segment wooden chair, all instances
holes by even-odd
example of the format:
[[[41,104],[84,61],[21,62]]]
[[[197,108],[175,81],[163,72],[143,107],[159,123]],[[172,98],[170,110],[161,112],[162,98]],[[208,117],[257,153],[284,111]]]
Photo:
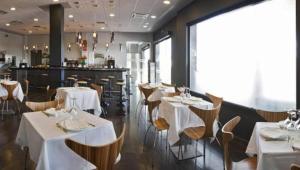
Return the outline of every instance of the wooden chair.
[[[174,84],[170,84],[161,82],[163,83],[160,83],[164,86],[169,87],[174,87],[175,89],[176,85]]]
[[[222,129],[223,143],[224,154],[225,170],[231,170],[235,169],[240,170],[238,169],[245,170],[255,170],[257,166],[257,161],[256,157],[253,157],[247,158],[239,162],[235,162],[233,163],[230,157],[229,149],[229,145],[230,143],[234,138],[233,130],[240,121],[242,119],[238,116],[236,116],[225,124]]]
[[[192,127],[184,129],[183,134],[190,139],[194,141],[196,141],[196,150],[195,156],[196,154],[195,164],[196,166],[196,160],[198,156],[197,151],[197,145],[199,140],[202,139],[203,139],[203,153],[204,159],[203,157],[204,164],[205,166],[205,147],[206,143],[205,139],[214,137],[213,130],[213,123],[217,117],[218,112],[220,107],[220,105],[216,107],[215,107],[210,110],[203,109],[192,106],[189,106],[189,109],[194,113],[201,119],[202,119],[205,125],[203,126],[196,127]],[[179,159],[179,154],[180,152],[183,160],[181,141],[179,141],[180,147],[179,146],[180,151],[178,153],[178,157]]]
[[[27,101],[29,92],[29,84],[30,82],[26,79],[24,80],[25,86],[25,91],[24,95],[25,101]]]
[[[209,93],[205,93],[205,94],[212,102],[214,106],[215,107],[216,107],[222,104],[223,100],[223,98],[219,97],[216,96]]]
[[[298,164],[291,164],[290,169],[293,170],[300,170],[300,165]]]
[[[72,150],[83,158],[90,162],[96,166],[98,170],[113,170],[116,160],[121,150],[123,145],[126,127],[124,123],[123,128],[121,134],[116,140],[111,143],[105,145],[99,146],[91,146],[79,143],[70,139],[65,139],[65,144]]]
[[[144,102],[142,104],[144,107],[147,115],[146,105],[147,106],[149,102],[149,100],[148,102],[149,97],[154,91],[158,89],[157,87],[153,88],[145,88],[143,85],[141,88],[141,91],[144,96]],[[140,114],[139,112],[138,122],[138,126],[139,126],[140,116],[141,118],[141,113]],[[140,113],[141,111],[142,109],[141,107]]]
[[[155,132],[161,132],[165,130],[167,130],[167,135],[168,137],[168,133],[169,125],[165,119],[160,117],[154,120],[153,117],[154,112],[153,114],[154,109],[158,109],[158,107],[161,102],[162,101],[159,100],[155,101],[148,101],[148,105],[149,121],[150,125],[149,126],[147,129],[144,139],[144,143],[145,145],[147,135],[150,128],[153,127],[155,128]],[[156,140],[156,136],[155,134],[155,138]],[[154,143],[155,145],[155,141],[154,139]]]
[[[172,93],[167,93],[163,96],[168,97],[180,96],[180,92],[174,92]]]
[[[135,111],[135,117],[136,117],[138,113],[138,109],[140,105],[141,105],[144,98],[142,91],[142,87],[147,85],[150,83],[141,83],[143,84],[138,84],[138,89],[140,93],[140,97],[137,104]]]
[[[93,83],[91,83],[90,86],[97,91],[98,96],[100,101],[100,106],[102,111],[105,116],[109,115],[107,114],[107,110],[105,109],[103,109],[102,105],[101,107],[101,102],[103,98],[102,99],[103,91],[103,87]]]
[[[59,105],[57,104],[63,104],[63,103],[62,99],[59,103],[58,100],[54,100],[56,101],[39,102],[35,102],[27,101],[25,104],[27,107],[33,111],[42,111],[46,110],[50,108],[55,108]]]
[[[51,101],[53,97],[53,95],[54,97],[57,91],[56,89],[50,88],[50,85],[47,85],[46,90],[46,96],[48,101]]]
[[[16,105],[17,105],[18,113],[20,113],[20,110],[19,105],[17,99],[13,94],[13,92],[17,87],[18,83],[14,84],[9,84],[1,83],[2,88],[3,87],[7,90],[7,94],[6,96],[2,96],[1,99],[3,100],[2,109],[2,121],[3,119],[3,115],[5,103],[6,103],[6,110],[8,111],[9,102],[11,101],[15,101]]]
[[[257,114],[264,118],[267,122],[278,122],[282,120],[284,120],[288,117],[288,113],[286,112],[276,112],[261,110],[256,110]]]

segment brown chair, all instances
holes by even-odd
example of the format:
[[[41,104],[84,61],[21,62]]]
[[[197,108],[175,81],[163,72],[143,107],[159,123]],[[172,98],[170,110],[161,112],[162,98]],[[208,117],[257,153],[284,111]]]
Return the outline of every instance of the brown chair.
[[[267,122],[278,122],[282,120],[284,120],[288,117],[288,113],[286,112],[276,112],[268,111],[260,110],[256,110],[257,114],[264,118]]]
[[[55,95],[57,91],[56,89],[50,88],[50,85],[47,85],[46,90],[46,96],[48,101],[51,101],[52,99]]]
[[[13,97],[13,92],[16,88],[18,84],[19,83],[13,84],[9,84],[1,83],[2,88],[3,87],[7,90],[7,94],[6,96],[2,96],[1,99],[3,100],[2,109],[2,121],[3,119],[3,115],[5,103],[6,103],[6,110],[8,111],[9,102],[11,101],[15,101],[16,105],[17,105],[18,113],[20,113],[20,110],[18,102],[16,97],[14,95]]]
[[[140,97],[137,104],[135,111],[135,119],[138,113],[138,109],[141,104],[142,104],[143,100],[144,96],[143,98],[142,87],[147,85],[150,83],[141,83],[143,84],[138,84],[138,89],[140,93]]]
[[[27,101],[25,104],[27,107],[33,111],[42,111],[46,110],[50,108],[55,108],[59,105],[57,104],[63,104],[63,103],[62,99],[59,103],[58,100],[54,100],[56,101],[39,102],[35,102]]]
[[[150,125],[149,126],[147,129],[146,133],[144,137],[144,143],[145,145],[147,135],[150,128],[153,127],[155,128],[155,132],[161,132],[165,130],[167,130],[167,135],[168,137],[168,133],[169,125],[165,119],[160,117],[159,117],[155,120],[153,120],[153,114],[154,109],[158,109],[159,105],[162,102],[159,100],[155,101],[148,101],[148,105],[149,121]],[[156,137],[156,133],[154,143],[155,144]],[[154,146],[155,148],[155,145]]]
[[[96,166],[98,170],[112,170],[114,169],[114,165],[123,145],[126,127],[124,123],[123,128],[121,134],[116,140],[111,143],[105,145],[99,146],[90,146],[83,144],[77,142],[70,139],[65,139],[65,144],[72,150],[83,158],[90,162]]]
[[[28,98],[29,90],[29,84],[30,82],[26,79],[24,80],[25,86],[25,94],[24,92],[25,102]]]
[[[234,139],[234,135],[232,131],[240,121],[241,118],[238,116],[236,116],[225,124],[222,129],[223,143],[224,154],[225,170],[231,170],[235,169],[240,170],[238,169],[245,170],[255,170],[257,166],[257,161],[256,157],[253,157],[247,158],[239,162],[232,162],[231,157],[230,159],[229,146],[230,142]]]
[[[104,109],[103,108],[101,105],[103,91],[103,87],[93,83],[91,83],[90,86],[97,91],[98,96],[100,101],[100,105],[101,109],[105,116],[107,116],[107,111]]]
[[[214,137],[213,130],[213,124],[216,118],[217,118],[217,114],[220,107],[220,105],[216,107],[215,107],[210,110],[203,109],[192,106],[189,106],[189,109],[194,113],[201,119],[202,119],[205,125],[203,126],[195,127],[191,127],[184,129],[183,133],[184,135],[185,136],[194,141],[196,141],[196,154],[195,152],[196,158],[199,157],[199,156],[197,153],[197,147],[198,141],[202,139],[203,141],[203,153],[204,159],[203,157],[204,164],[205,166],[205,147],[206,143],[205,139]],[[178,154],[178,158],[180,157],[179,153],[181,153],[182,160],[183,158],[181,142],[181,139],[179,142],[180,145]],[[196,159],[195,160],[195,165],[196,163]]]
[[[293,170],[300,170],[300,165],[298,164],[291,164],[290,169]]]
[[[167,93],[163,96],[168,97],[180,96],[180,92],[172,92],[174,93],[170,92],[172,93]]]
[[[157,90],[157,87],[153,88],[145,88],[143,85],[141,88],[141,91],[144,96],[144,100],[142,104],[144,106],[146,114],[147,114],[146,106],[147,106],[149,101],[148,100],[150,95],[156,90]],[[139,112],[138,123],[138,127],[139,125],[140,118],[141,116],[141,112],[140,114]],[[142,111],[142,107],[140,111],[140,112]]]
[[[163,83],[160,83],[164,86],[169,87],[174,87],[175,89],[176,85],[174,84],[170,84],[161,82]]]

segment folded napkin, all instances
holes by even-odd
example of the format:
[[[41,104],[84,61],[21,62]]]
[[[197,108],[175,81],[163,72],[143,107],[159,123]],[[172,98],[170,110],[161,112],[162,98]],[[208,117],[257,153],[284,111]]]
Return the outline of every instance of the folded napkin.
[[[296,141],[298,142],[294,142],[294,144],[292,146],[294,150],[300,151],[300,141]]]
[[[54,116],[57,117],[60,113],[62,111],[57,110],[54,108],[50,108],[42,112],[50,116]]]
[[[288,135],[287,132],[279,128],[275,128],[267,127],[266,128],[262,128],[260,131],[260,135],[267,140],[281,140],[283,141],[288,139]]]
[[[80,131],[90,127],[88,122],[81,120],[69,118],[66,119],[57,123],[57,127],[58,126],[64,129],[64,130],[71,131]]]

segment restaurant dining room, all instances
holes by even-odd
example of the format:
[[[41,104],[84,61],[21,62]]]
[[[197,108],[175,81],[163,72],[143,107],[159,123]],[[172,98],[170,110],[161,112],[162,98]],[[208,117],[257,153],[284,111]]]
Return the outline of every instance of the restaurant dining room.
[[[300,170],[300,1],[296,0],[0,0],[0,170],[255,170]]]

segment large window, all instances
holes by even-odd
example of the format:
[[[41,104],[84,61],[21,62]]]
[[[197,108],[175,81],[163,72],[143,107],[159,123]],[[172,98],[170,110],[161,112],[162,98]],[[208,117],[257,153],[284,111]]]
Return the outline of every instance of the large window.
[[[190,86],[192,90],[200,93],[209,92],[219,96],[223,96],[225,100],[231,102],[249,107],[272,110],[282,110],[296,108],[296,4],[296,0],[270,0],[254,5],[244,7],[212,18],[198,23],[190,27]]]
[[[155,50],[156,68],[156,76],[157,82],[160,82],[171,83],[171,69],[172,65],[171,58],[171,38],[169,38],[155,45]]]

